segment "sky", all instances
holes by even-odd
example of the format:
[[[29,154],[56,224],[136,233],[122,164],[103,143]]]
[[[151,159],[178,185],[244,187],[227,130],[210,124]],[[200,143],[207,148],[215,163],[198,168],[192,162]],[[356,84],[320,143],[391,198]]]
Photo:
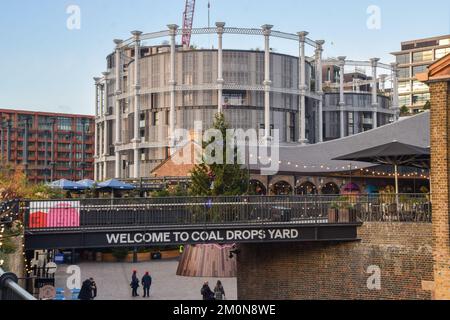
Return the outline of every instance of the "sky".
[[[125,39],[130,37],[130,31],[135,30],[150,32],[165,30],[167,24],[175,23],[181,26],[185,0],[13,0],[0,0],[1,5],[0,16],[0,108],[69,113],[94,114],[95,91],[93,77],[98,76],[106,69],[106,56],[114,50],[113,38]],[[324,57],[346,56],[354,60],[367,60],[373,57],[380,57],[383,62],[389,63],[395,60],[389,53],[400,50],[401,41],[450,34],[450,2],[446,0],[334,0],[310,1],[288,0],[211,0],[210,22],[212,26],[217,21],[225,21],[228,27],[259,27],[264,24],[273,24],[275,30],[293,33],[304,30],[309,31],[309,38],[316,40],[326,40]],[[224,49],[247,49],[264,48],[263,39],[226,35],[224,39]],[[204,27],[208,25],[208,0],[197,0],[194,27]],[[298,54],[298,43],[279,39],[272,41],[271,46],[277,53]],[[193,36],[192,42],[199,47],[210,47],[216,44],[216,36]],[[80,21],[72,19],[77,17],[72,8],[79,8]]]

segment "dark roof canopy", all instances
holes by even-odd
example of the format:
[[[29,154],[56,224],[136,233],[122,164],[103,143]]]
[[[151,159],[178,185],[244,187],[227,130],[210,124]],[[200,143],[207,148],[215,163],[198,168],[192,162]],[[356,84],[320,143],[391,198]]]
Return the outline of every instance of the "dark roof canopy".
[[[341,160],[365,162],[380,164],[385,164],[405,166],[429,167],[430,155],[430,148],[424,148],[395,141],[393,142],[374,147],[338,157],[332,160]]]

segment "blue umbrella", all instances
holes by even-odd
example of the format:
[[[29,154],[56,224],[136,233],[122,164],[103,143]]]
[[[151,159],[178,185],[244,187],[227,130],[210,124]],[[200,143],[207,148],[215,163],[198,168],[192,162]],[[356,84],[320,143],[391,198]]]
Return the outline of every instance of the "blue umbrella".
[[[62,180],[55,181],[49,184],[51,188],[58,188],[63,190],[70,191],[84,190],[87,188],[86,187],[82,185],[75,182],[64,179],[60,179]]]
[[[86,179],[82,180],[77,182],[77,183],[87,188],[91,189],[95,185],[95,181],[89,179]]]
[[[111,180],[106,181],[98,184],[97,189],[103,189],[122,190],[134,190],[135,188],[135,186],[128,184],[125,183],[115,179],[111,179]]]

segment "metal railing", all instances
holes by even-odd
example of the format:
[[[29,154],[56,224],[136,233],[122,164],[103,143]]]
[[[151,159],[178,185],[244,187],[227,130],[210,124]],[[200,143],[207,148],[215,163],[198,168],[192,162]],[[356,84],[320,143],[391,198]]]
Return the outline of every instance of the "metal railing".
[[[32,295],[20,286],[18,284],[18,278],[15,274],[11,273],[5,272],[0,267],[0,301],[3,300],[37,300]]]
[[[23,201],[21,210],[24,214],[24,225],[27,230],[38,231],[93,229],[102,228],[126,228],[148,226],[199,226],[222,225],[307,224],[351,224],[370,221],[431,222],[431,206],[428,195],[409,194],[407,195],[358,195],[336,196],[311,195],[305,196],[251,196],[203,197],[144,198],[104,199],[79,199],[36,201]]]

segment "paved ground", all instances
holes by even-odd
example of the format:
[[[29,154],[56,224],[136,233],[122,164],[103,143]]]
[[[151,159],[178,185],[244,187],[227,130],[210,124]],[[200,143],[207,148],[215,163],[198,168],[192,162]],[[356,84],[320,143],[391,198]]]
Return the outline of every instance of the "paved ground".
[[[151,273],[153,280],[153,284],[151,289],[150,300],[201,300],[200,289],[205,281],[209,281],[212,290],[218,279],[210,278],[192,278],[176,276],[176,270],[179,262],[175,260],[167,260],[163,261],[147,262],[134,264],[128,263],[80,263],[82,281],[92,276],[95,279],[98,287],[98,300],[132,300],[130,285],[132,270],[137,270],[140,279],[147,270]],[[220,279],[224,286],[228,300],[237,300],[237,282],[234,277],[233,279]],[[65,287],[66,279],[67,275],[65,274],[66,266],[59,266],[56,278],[56,287]],[[141,296],[134,299],[143,299],[141,286],[138,291]]]

